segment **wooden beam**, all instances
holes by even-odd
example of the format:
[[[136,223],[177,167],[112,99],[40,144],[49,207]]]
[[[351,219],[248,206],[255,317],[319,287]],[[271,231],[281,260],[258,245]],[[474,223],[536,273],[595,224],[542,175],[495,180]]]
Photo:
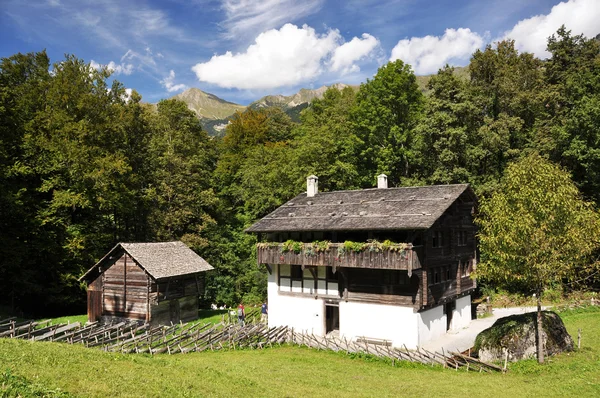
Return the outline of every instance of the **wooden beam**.
[[[272,276],[273,269],[272,271],[272,266],[269,264],[265,264],[265,266],[270,276],[271,274]]]

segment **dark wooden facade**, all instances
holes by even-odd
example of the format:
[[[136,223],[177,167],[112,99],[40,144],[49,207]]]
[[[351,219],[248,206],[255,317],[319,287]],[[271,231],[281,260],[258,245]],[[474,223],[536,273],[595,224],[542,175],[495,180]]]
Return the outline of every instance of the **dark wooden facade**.
[[[319,253],[307,254],[306,252],[296,253],[292,251],[284,252],[282,250],[283,244],[260,247],[259,245],[257,255],[259,264],[292,264],[306,266],[334,266],[346,268],[363,268],[405,270],[411,272],[415,269],[420,269],[419,254],[421,247],[413,247],[412,244],[407,244],[405,250],[387,251],[383,251],[345,252],[341,254],[340,249],[344,243],[331,243],[328,251]]]
[[[136,264],[129,254],[124,254],[88,285],[88,318],[89,322],[121,318],[138,320],[156,324],[166,324],[195,319],[197,315],[199,298],[204,292],[204,278],[202,274],[179,277],[174,277],[159,281],[155,280]]]
[[[259,264],[265,264],[271,267],[291,266],[290,289],[280,287],[279,293],[286,295],[309,295],[334,300],[342,300],[411,306],[418,311],[454,301],[458,298],[470,294],[476,287],[476,282],[470,275],[477,263],[476,227],[473,220],[476,209],[476,198],[470,188],[464,186],[463,191],[452,198],[443,197],[439,200],[452,200],[428,228],[389,229],[378,229],[376,224],[369,230],[348,229],[317,231],[265,231],[268,244],[259,245],[257,255]],[[374,239],[380,242],[386,239],[405,243],[406,251],[366,251],[357,253],[347,252],[340,255],[338,250],[344,241],[367,242]],[[289,239],[310,243],[314,240],[328,240],[332,242],[328,251],[316,254],[305,250],[299,253],[282,251],[282,245],[274,242],[284,242]],[[338,287],[335,291],[318,287],[324,283]],[[300,198],[294,198],[294,206],[298,209]],[[279,216],[270,218],[271,225],[275,224]],[[294,267],[298,267],[303,271],[294,271]],[[394,199],[390,194],[387,203]],[[282,268],[277,268],[279,276]],[[281,276],[278,283],[281,287]],[[324,272],[318,268],[325,268]]]
[[[198,313],[199,299],[204,293],[204,272],[213,268],[179,241],[151,244],[118,244],[80,279],[88,282],[88,318],[90,322],[124,319],[133,320],[155,324],[166,324],[195,319]]]

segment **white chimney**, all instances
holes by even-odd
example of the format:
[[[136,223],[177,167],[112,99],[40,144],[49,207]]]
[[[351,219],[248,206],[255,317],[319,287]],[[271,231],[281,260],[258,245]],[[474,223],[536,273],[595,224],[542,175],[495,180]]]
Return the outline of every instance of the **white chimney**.
[[[318,192],[318,177],[314,175],[310,175],[307,179],[307,197],[314,197]]]
[[[385,174],[381,174],[377,176],[377,188],[380,189],[387,189],[388,187],[387,177]]]

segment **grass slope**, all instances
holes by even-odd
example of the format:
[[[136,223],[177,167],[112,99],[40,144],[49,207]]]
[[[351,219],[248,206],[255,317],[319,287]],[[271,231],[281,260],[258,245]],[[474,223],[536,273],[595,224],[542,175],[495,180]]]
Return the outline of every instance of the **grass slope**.
[[[512,365],[508,375],[457,372],[436,367],[428,367],[407,363],[394,367],[386,361],[288,346],[261,350],[226,351],[157,356],[139,355],[123,355],[55,343],[36,343],[4,339],[0,339],[0,366],[36,385],[42,385],[51,390],[66,391],[79,396],[225,396],[293,397],[316,396],[338,397],[345,396],[403,396],[486,397],[497,394],[510,397],[533,396],[600,396],[600,310],[593,308],[589,310],[563,313],[563,318],[571,334],[575,336],[578,328],[583,328],[583,343],[580,352],[549,358],[547,365],[539,366],[532,360]]]

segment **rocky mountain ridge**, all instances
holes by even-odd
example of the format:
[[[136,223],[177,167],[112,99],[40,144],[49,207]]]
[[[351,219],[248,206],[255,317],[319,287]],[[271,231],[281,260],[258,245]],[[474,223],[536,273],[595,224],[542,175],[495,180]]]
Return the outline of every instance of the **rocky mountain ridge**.
[[[220,98],[213,94],[205,92],[197,88],[190,88],[172,98],[181,100],[187,104],[189,108],[197,114],[204,128],[208,131],[209,135],[220,135],[228,124],[229,118],[238,111],[242,112],[247,109],[260,109],[275,106],[280,107],[295,120],[298,120],[300,111],[305,108],[316,98],[322,98],[326,90],[331,87],[341,90],[349,85],[341,83],[337,83],[330,86],[323,86],[316,89],[302,89],[298,92],[289,96],[281,95],[267,95],[252,103],[246,106],[227,101]],[[357,89],[359,86],[349,86]]]

